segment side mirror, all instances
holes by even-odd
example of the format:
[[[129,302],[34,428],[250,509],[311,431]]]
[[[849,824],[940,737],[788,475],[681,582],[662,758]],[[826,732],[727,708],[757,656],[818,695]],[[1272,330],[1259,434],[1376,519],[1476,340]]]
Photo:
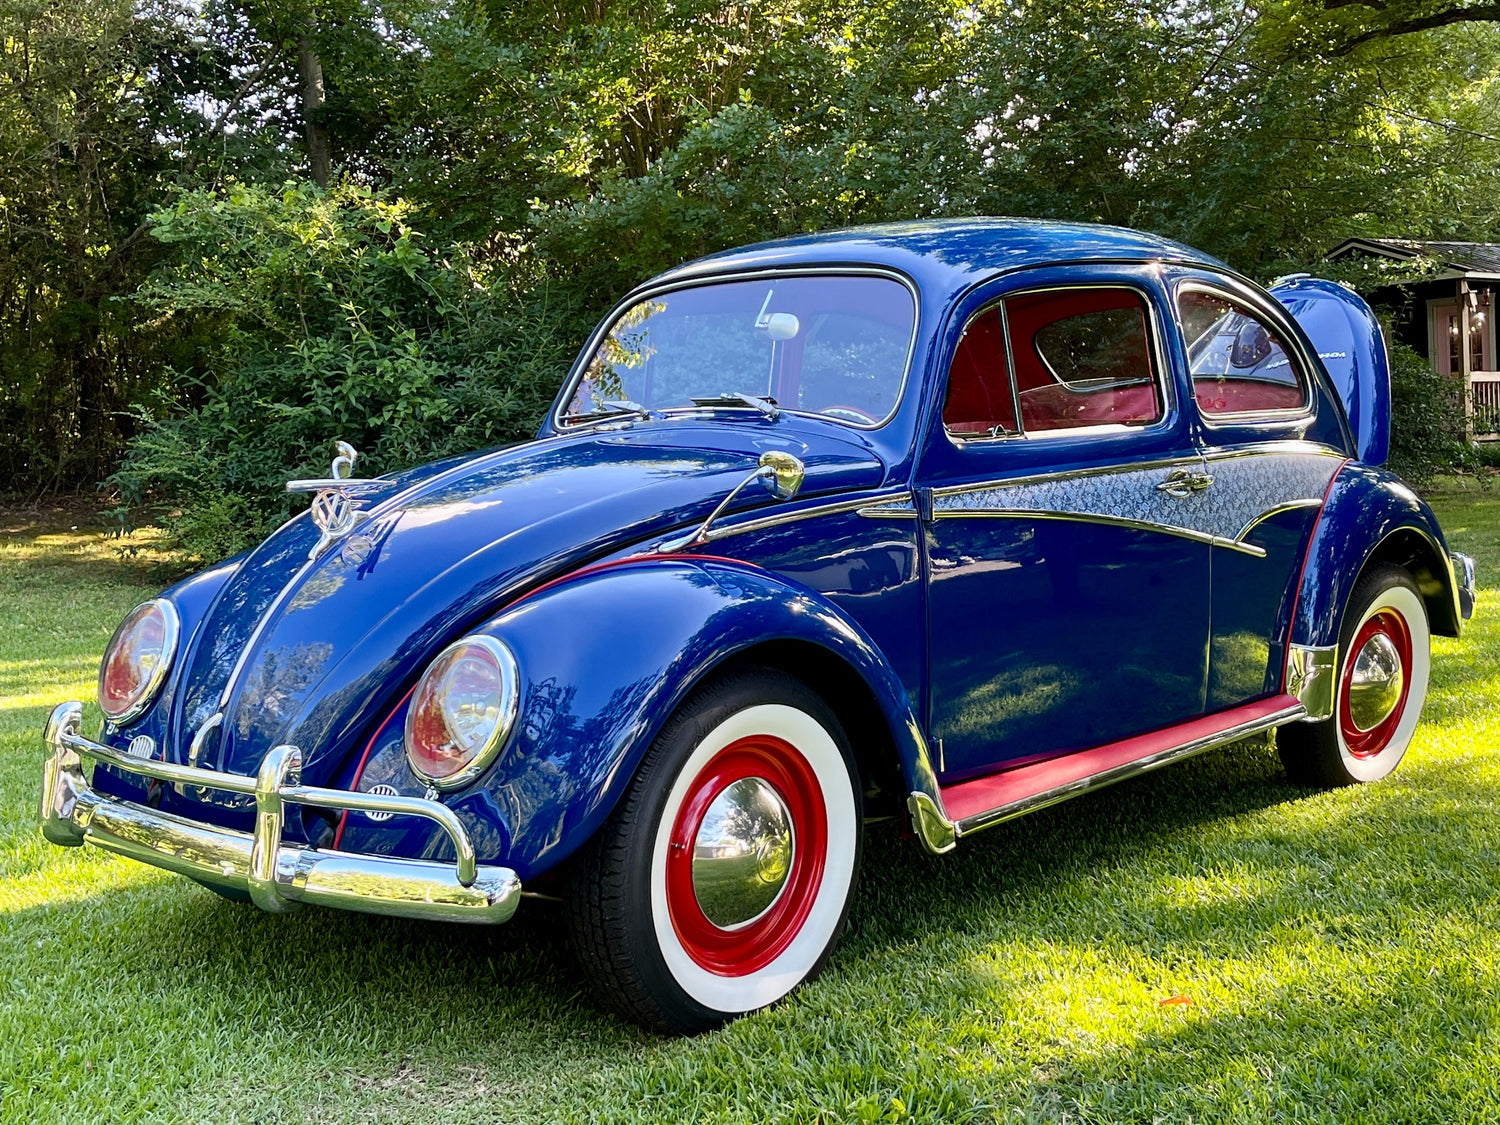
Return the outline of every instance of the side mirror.
[[[771,495],[780,500],[787,500],[795,497],[801,488],[805,475],[805,464],[792,454],[777,450],[767,450],[759,459],[760,475]]]

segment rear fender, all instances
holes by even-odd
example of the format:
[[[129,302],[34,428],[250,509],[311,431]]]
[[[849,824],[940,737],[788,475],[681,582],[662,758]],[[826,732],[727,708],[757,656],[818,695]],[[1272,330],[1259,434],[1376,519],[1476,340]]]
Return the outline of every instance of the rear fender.
[[[937,787],[911,701],[900,681],[869,637],[824,596],[766,571],[734,560],[673,558],[629,559],[592,568],[531,593],[472,631],[497,637],[515,653],[524,686],[520,712],[509,743],[485,778],[449,802],[472,827],[482,862],[502,859],[525,881],[557,865],[598,829],[620,799],[659,729],[705,675],[717,666],[773,642],[798,642],[831,654],[860,676],[887,725],[907,790],[939,802]],[[375,826],[357,814],[347,819],[339,847],[422,856],[444,846],[424,824]],[[400,738],[405,712],[404,702],[376,734],[354,783],[362,790],[381,780],[401,791],[420,785],[406,767]]]
[[[1397,477],[1380,469],[1352,462],[1345,465],[1333,481],[1308,550],[1292,616],[1290,639],[1296,645],[1319,648],[1336,645],[1344,608],[1361,573],[1372,564],[1389,562],[1410,570],[1422,594],[1433,634],[1457,637],[1464,621],[1453,563],[1437,519],[1428,505]]]

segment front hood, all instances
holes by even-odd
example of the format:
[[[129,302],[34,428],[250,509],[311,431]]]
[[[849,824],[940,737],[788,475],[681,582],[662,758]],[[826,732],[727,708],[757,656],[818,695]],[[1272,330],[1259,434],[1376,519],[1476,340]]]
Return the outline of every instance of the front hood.
[[[171,714],[168,741],[183,761],[194,733],[217,711],[224,715],[216,745],[211,744],[197,764],[251,774],[270,747],[286,743],[302,748],[307,783],[323,784],[373,719],[383,717],[439,647],[494,612],[502,601],[548,577],[701,519],[751,470],[766,449],[784,449],[805,460],[803,496],[866,489],[882,484],[886,469],[857,433],[846,436],[784,417],[778,422],[685,419],[540,441],[483,454],[444,468],[382,480],[360,500],[370,518],[308,565],[318,532],[305,514],[287,523],[249,556],[224,586],[193,638]],[[764,491],[753,487],[737,498],[735,510],[773,503]]]

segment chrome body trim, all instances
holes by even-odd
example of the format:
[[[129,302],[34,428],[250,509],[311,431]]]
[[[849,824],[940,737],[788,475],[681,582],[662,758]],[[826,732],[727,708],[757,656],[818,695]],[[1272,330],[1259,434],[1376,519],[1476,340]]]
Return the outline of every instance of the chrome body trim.
[[[1338,657],[1337,646],[1310,646],[1293,643],[1289,645],[1286,672],[1286,693],[1299,699],[1305,711],[1302,720],[1310,722],[1321,721],[1333,715],[1335,703]]]
[[[708,531],[703,541],[711,542],[741,534],[765,530],[782,525],[825,516],[858,511],[865,508],[876,508],[880,505],[910,501],[910,492],[904,489],[898,492],[818,504],[789,511],[778,511],[773,514],[715,526]]]
[[[1266,551],[1245,539],[1262,521],[1282,512],[1321,505],[1329,482],[1344,462],[1344,455],[1319,444],[1289,441],[1264,443],[1244,449],[1204,455],[1165,457],[1154,461],[1107,464],[1066,471],[943,486],[934,491],[934,519],[977,517],[1078,520],[1156,531],[1263,557]],[[1212,499],[1202,495],[1212,486]]]
[[[1239,740],[1300,718],[1304,709],[1300,703],[1279,711],[1159,752],[1146,757],[962,819],[956,825],[960,837],[1049,806],[1078,795],[1149,771],[1174,761]]]
[[[1277,515],[1307,508],[1321,508],[1323,501],[1317,498],[1307,498],[1278,504],[1262,512],[1248,521],[1239,531],[1236,538],[1242,540],[1261,523]]]
[[[98,695],[102,706],[104,669],[120,636],[120,630],[135,611],[143,606],[151,606],[162,614],[164,625],[163,658],[152,671],[145,689],[139,699],[129,708],[118,715],[110,715],[105,711],[106,719],[118,727],[127,725],[146,711],[154,701],[176,659],[178,645],[181,638],[181,622],[176,607],[165,598],[153,598],[133,608],[113,634],[101,659],[98,676]]]
[[[469,634],[447,646],[430,661],[412,694],[413,704],[408,707],[403,732],[403,750],[407,764],[418,778],[437,790],[452,790],[469,784],[488,768],[508,740],[519,712],[521,689],[519,668],[513,653],[500,640],[485,634]],[[453,774],[440,778],[431,777],[414,763],[410,750],[412,743],[412,726],[416,712],[415,703],[428,671],[450,651],[463,645],[474,645],[483,648],[493,656],[499,669],[501,684],[501,694],[498,707],[500,714],[496,727],[484,745],[465,767]],[[386,805],[349,805],[344,807],[376,812],[387,811]]]
[[[1255,557],[1265,557],[1267,551],[1255,545],[1171,525],[1125,517],[1084,513],[1039,511],[1024,509],[966,509],[962,510],[936,510],[933,519],[975,518],[1016,518],[1078,522],[1130,528],[1157,532],[1230,549]]]
[[[79,735],[82,705],[73,701],[54,708],[44,734],[50,753],[44,767],[40,812],[43,836],[61,846],[79,846],[86,843],[215,885],[245,891],[261,908],[282,913],[309,902],[339,908],[428,919],[496,923],[510,919],[519,901],[521,885],[513,870],[477,864],[470,836],[455,813],[439,801],[310,787],[298,784],[301,756],[296,747],[280,746],[268,754],[255,778],[131,757]],[[428,818],[441,826],[456,848],[454,863],[342,852],[285,844],[281,837],[288,803],[343,809],[376,810]],[[133,774],[173,783],[254,795],[257,821],[251,834],[224,829],[97,793],[83,776],[83,758],[94,759]]]
[[[741,491],[757,480],[763,482],[771,496],[779,501],[793,499],[800,490],[805,476],[805,464],[794,455],[778,450],[769,450],[762,454],[755,469],[728,493],[695,530],[687,534],[662,541],[656,549],[658,553],[670,553],[686,549],[708,541],[711,537],[710,530],[715,521]]]
[[[1477,595],[1475,562],[1472,557],[1460,552],[1451,552],[1450,561],[1455,578],[1461,621],[1471,620],[1474,613]]]
[[[915,791],[909,795],[907,804],[914,832],[927,850],[933,854],[942,854],[952,851],[956,846],[958,835],[957,827],[945,814],[927,792]]]

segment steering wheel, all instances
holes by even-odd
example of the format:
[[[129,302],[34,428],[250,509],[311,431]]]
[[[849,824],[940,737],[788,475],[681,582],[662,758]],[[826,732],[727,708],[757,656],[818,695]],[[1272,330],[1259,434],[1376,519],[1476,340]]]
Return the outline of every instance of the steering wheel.
[[[876,424],[880,420],[855,407],[844,405],[833,405],[819,409],[818,413],[836,418],[841,417],[849,419],[861,424],[871,425]]]

